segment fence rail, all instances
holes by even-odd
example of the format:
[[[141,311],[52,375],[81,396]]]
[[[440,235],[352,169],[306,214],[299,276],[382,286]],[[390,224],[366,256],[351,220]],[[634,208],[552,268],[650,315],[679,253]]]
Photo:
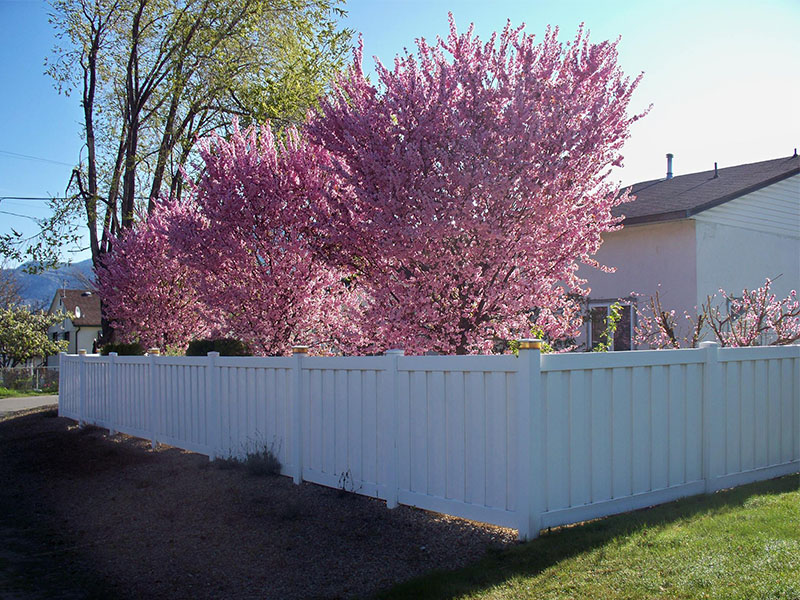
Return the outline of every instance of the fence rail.
[[[400,350],[375,357],[309,357],[299,352],[292,357],[138,357],[61,355],[59,410],[62,416],[216,457],[239,456],[266,447],[278,455],[284,473],[299,483],[304,480],[385,499],[390,508],[400,503],[518,529],[522,538],[536,537],[540,529],[639,508],[682,497],[800,471],[800,347],[728,349],[707,342],[701,349],[570,355],[541,355],[536,348],[523,348],[516,356],[404,356]]]

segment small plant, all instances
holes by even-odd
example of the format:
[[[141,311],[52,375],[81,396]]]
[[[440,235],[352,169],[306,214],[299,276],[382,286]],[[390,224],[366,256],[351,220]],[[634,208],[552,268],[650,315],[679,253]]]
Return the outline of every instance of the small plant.
[[[280,474],[281,470],[281,465],[280,461],[274,452],[269,448],[265,447],[257,452],[247,455],[243,462],[247,473],[252,476],[276,476]]]
[[[347,496],[355,494],[363,487],[360,485],[356,487],[351,471],[348,469],[340,474],[338,482],[339,494],[343,496]]]
[[[245,469],[248,475],[257,476],[276,476],[280,474],[282,466],[273,447],[268,447],[264,444],[263,448],[254,452],[249,452],[242,458],[231,456],[224,458],[218,458],[213,461],[215,466],[222,470],[229,470],[242,468]]]
[[[592,352],[608,352],[613,348],[614,338],[622,313],[622,306],[620,302],[615,302],[609,306],[609,311],[605,321],[606,326],[604,330],[599,336],[599,342],[592,348]]]

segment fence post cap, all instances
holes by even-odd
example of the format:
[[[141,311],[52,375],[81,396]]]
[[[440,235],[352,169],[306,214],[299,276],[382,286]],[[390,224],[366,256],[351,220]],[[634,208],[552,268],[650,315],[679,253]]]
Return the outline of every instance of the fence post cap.
[[[84,356],[88,353],[87,352],[86,349],[79,349],[78,352],[79,355]]]
[[[519,340],[519,348],[527,350],[540,350],[542,345],[542,340],[537,338],[526,338]]]
[[[404,356],[405,351],[403,350],[405,349],[389,349],[384,352],[385,355],[390,356],[388,355]]]
[[[304,355],[308,353],[308,346],[302,345],[297,345],[292,347],[292,354],[295,355]]]
[[[220,355],[221,354],[217,351],[211,351],[207,352],[207,354],[208,357],[219,357]]]
[[[116,352],[109,352],[108,356],[111,357],[117,357],[118,355],[118,353]]]
[[[719,347],[719,346],[718,342],[710,341],[704,341],[699,344],[700,349],[701,348],[715,348]]]

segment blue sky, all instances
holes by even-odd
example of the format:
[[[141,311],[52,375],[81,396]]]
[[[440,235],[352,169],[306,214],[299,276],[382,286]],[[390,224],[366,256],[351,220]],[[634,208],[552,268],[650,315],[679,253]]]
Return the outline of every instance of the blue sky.
[[[625,151],[625,166],[617,174],[624,184],[665,176],[665,153],[675,154],[675,175],[713,168],[715,160],[721,167],[790,155],[800,142],[800,79],[798,75],[800,0],[766,0],[757,2],[682,0],[666,3],[647,1],[482,1],[352,0],[345,5],[349,15],[343,24],[363,34],[365,58],[376,55],[387,64],[405,48],[414,49],[414,38],[432,39],[447,32],[447,13],[452,10],[460,31],[472,23],[484,39],[510,19],[515,24],[525,22],[527,31],[540,35],[548,24],[560,26],[563,40],[573,36],[580,22],[584,22],[594,40],[621,38],[620,63],[628,74],[644,73],[644,79],[635,95],[632,109],[638,111],[653,103],[652,113],[635,125]],[[37,0],[0,0],[0,196],[45,196],[62,194],[81,149],[80,130],[81,113],[77,97],[59,96],[44,72],[43,62],[56,40],[47,19],[48,5]],[[0,233],[13,228],[29,230],[31,220],[4,213],[44,216],[44,202],[0,199]],[[74,261],[89,256],[85,252],[70,255]]]

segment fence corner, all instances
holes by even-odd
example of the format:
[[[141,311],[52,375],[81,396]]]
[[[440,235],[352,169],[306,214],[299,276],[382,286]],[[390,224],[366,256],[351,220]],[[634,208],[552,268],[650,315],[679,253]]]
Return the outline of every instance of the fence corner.
[[[724,468],[724,419],[721,390],[722,382],[718,351],[720,345],[716,342],[700,342],[700,349],[705,351],[702,408],[702,434],[703,438],[702,451],[703,455],[702,468],[705,494],[716,491],[714,480],[721,475]]]
[[[520,540],[529,540],[538,537],[541,526],[542,513],[544,508],[543,497],[543,449],[542,445],[543,407],[540,390],[541,364],[541,339],[521,339],[519,343],[517,378],[518,436],[518,535]]]
[[[293,372],[292,409],[292,431],[293,449],[292,453],[293,467],[292,475],[294,484],[300,484],[303,480],[303,420],[302,401],[304,396],[302,388],[302,369],[303,361],[307,354],[308,350],[308,346],[297,345],[292,348],[293,363],[292,368]]]
[[[398,359],[405,354],[403,349],[390,349],[385,352],[385,358],[387,362],[386,377],[384,396],[389,401],[388,412],[389,420],[388,435],[386,441],[388,448],[388,464],[386,498],[387,508],[392,509],[397,508],[398,504],[399,484],[399,454],[398,439],[399,435],[398,390]]]

